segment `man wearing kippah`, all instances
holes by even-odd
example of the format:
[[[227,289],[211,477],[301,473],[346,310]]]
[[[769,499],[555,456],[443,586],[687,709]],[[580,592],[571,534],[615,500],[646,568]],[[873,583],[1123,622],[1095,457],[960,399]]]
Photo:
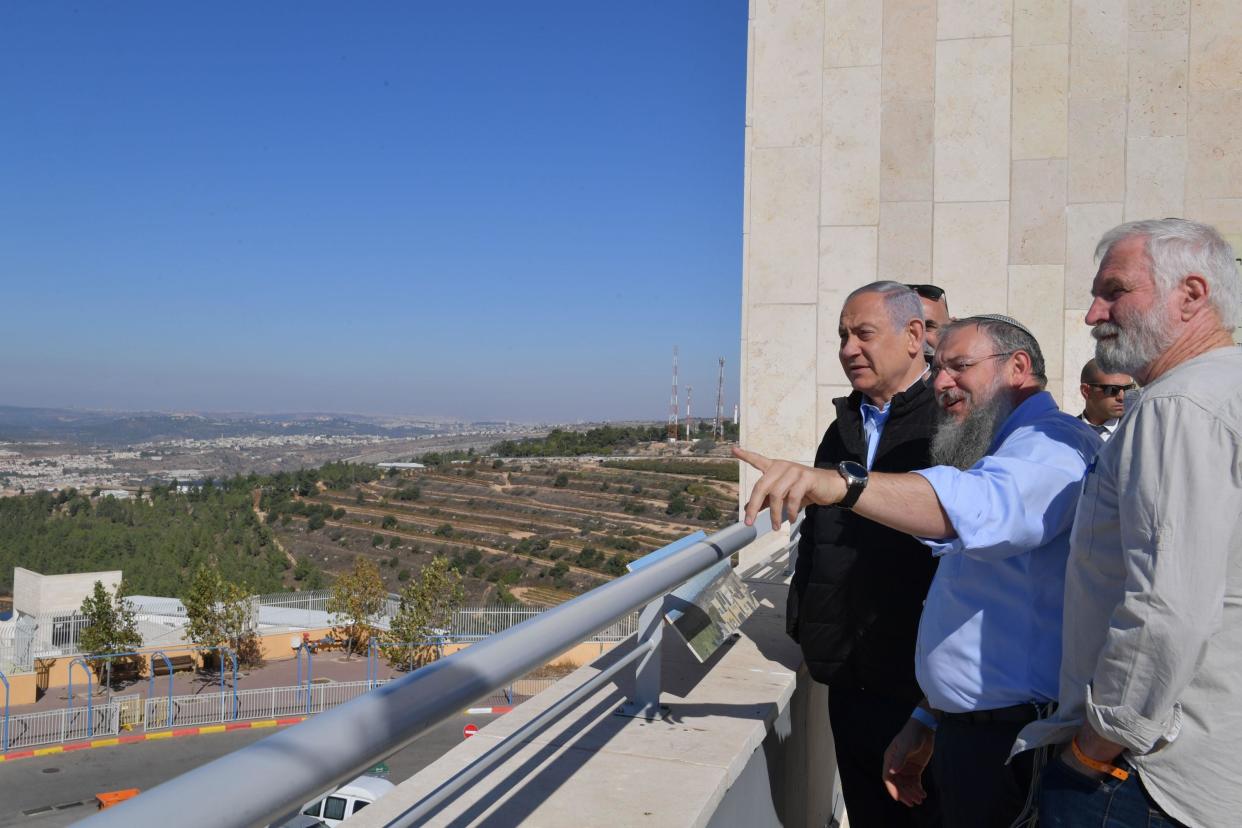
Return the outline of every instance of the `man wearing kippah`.
[[[763,472],[746,507],[747,523],[768,506],[776,522],[810,504],[842,508],[921,539],[940,560],[920,619],[915,660],[916,676],[925,697],[888,748],[882,780],[891,797],[910,807],[924,800],[922,773],[930,761],[940,798],[945,826],[1010,826],[1026,814],[1043,757],[1025,754],[1006,764],[1015,735],[1026,724],[1044,715],[1048,703],[1057,697],[1065,566],[1080,485],[1102,441],[1085,422],[1060,411],[1047,390],[1043,356],[1033,334],[1017,321],[1001,315],[980,315],[954,322],[943,331],[932,366],[940,419],[932,441],[932,468],[909,473],[871,473],[855,464],[843,464],[835,470],[812,468],[738,449],[734,453]]]

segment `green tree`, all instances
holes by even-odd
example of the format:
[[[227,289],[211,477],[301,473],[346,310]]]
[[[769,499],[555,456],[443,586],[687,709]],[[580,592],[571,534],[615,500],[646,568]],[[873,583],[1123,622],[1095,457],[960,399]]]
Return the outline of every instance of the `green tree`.
[[[349,656],[368,639],[373,622],[383,609],[388,595],[377,566],[368,558],[357,556],[352,571],[338,577],[333,586],[327,609],[333,616],[334,634],[344,638]]]
[[[719,509],[710,503],[706,503],[701,509],[698,516],[700,520],[711,521],[716,521],[720,519],[721,515]]]
[[[554,488],[567,488],[569,481],[569,476],[563,472],[556,476],[553,485]]]
[[[203,565],[199,567],[181,598],[187,614],[186,637],[199,646],[206,648],[226,647],[232,650],[244,664],[253,665],[262,660],[256,629],[256,615],[253,597],[241,586],[224,580],[216,568]]]
[[[392,515],[386,515],[383,519],[381,525],[384,530],[391,530],[396,528],[398,524],[397,518]]]
[[[307,556],[303,556],[298,559],[293,571],[294,581],[305,582],[301,585],[307,589],[316,589],[321,588],[323,580],[322,573],[314,562]]]
[[[96,581],[91,595],[87,596],[80,607],[80,613],[87,618],[86,626],[81,630],[78,643],[81,650],[92,656],[132,651],[142,646],[143,640],[137,627],[136,616],[132,603],[125,599],[124,583],[119,584],[111,596],[100,580]],[[92,668],[100,679],[107,673],[110,683],[112,659],[96,659],[91,661]],[[134,656],[122,660],[126,662],[135,662]]]
[[[425,664],[438,652],[437,646],[450,627],[454,611],[461,606],[465,596],[460,573],[451,567],[448,558],[436,557],[421,572],[417,578],[411,581],[402,589],[399,607],[385,636],[387,644],[383,649],[384,656],[392,666]]]
[[[668,505],[665,511],[667,515],[674,516],[679,515],[688,511],[688,506],[684,497],[681,493],[677,493],[670,498]]]

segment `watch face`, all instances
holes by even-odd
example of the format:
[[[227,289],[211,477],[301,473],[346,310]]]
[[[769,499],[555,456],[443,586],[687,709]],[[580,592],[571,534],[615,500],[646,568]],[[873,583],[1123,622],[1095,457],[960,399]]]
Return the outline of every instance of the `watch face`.
[[[865,466],[859,463],[852,461],[845,461],[840,464],[840,469],[853,478],[864,478],[868,477],[868,472]]]

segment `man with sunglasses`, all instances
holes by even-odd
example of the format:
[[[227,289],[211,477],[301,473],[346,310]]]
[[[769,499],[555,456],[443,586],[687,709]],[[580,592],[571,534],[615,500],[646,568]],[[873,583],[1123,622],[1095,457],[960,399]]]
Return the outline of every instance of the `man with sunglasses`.
[[[905,286],[916,292],[924,308],[925,332],[925,353],[929,363],[938,344],[941,332],[952,321],[947,304],[947,296],[943,288],[930,284],[909,284]]]
[[[1009,826],[1027,810],[1039,763],[1029,754],[1006,764],[1014,737],[1022,726],[1043,715],[1045,705],[1056,697],[1061,644],[1061,615],[1065,567],[1078,493],[1088,465],[1102,443],[1086,423],[1060,411],[1048,391],[1043,355],[1031,331],[1007,316],[983,315],[953,322],[944,330],[933,364],[933,385],[942,414],[932,441],[933,468],[902,474],[874,472],[846,463],[834,470],[808,467],[735,449],[734,454],[763,472],[745,509],[748,523],[766,506],[776,522],[810,504],[837,507],[920,539],[940,561],[919,622],[914,668],[924,697],[887,750],[881,779],[893,799],[914,807],[924,799],[923,771],[931,762],[945,826]]]
[[[1126,394],[1139,388],[1131,376],[1123,373],[1106,374],[1099,368],[1095,359],[1091,359],[1084,366],[1080,375],[1080,390],[1085,402],[1084,411],[1078,416],[1098,433],[1103,440],[1107,441],[1117,427],[1120,417],[1124,414]]]

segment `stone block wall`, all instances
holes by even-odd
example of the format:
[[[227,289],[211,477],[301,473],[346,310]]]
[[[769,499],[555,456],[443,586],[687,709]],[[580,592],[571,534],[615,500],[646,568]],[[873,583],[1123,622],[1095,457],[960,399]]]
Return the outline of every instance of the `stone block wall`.
[[[1093,350],[1083,317],[1089,301],[1094,245],[1104,231],[1125,220],[1178,215],[1214,223],[1237,243],[1242,232],[1242,4],[1236,0],[751,0],[746,131],[742,351],[743,443],[764,453],[808,461],[834,413],[830,400],[849,391],[837,358],[837,321],[843,298],[852,288],[877,279],[936,283],[947,289],[953,315],[1004,311],[1033,329],[1046,354],[1051,391],[1069,412],[1079,411],[1077,373]]]
[[[122,580],[122,571],[107,571],[53,575],[44,575],[19,567],[14,567],[14,610],[19,613],[35,616],[45,613],[77,611],[85,598],[92,594],[95,582],[100,580],[111,595]]]

